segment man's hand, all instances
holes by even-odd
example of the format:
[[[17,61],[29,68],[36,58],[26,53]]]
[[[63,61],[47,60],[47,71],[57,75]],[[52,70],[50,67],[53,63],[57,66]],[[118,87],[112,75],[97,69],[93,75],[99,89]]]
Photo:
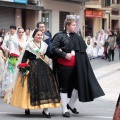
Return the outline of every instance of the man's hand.
[[[65,58],[68,60],[70,60],[72,56],[72,54],[71,53],[67,53]]]

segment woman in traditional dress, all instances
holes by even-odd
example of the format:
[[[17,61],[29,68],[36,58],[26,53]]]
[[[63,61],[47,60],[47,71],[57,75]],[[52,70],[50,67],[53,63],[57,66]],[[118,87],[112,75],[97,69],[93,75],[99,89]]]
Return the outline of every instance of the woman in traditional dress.
[[[91,38],[92,37],[88,36],[86,42],[87,47],[86,52],[90,60],[91,60],[92,56],[92,50],[93,48],[91,44]]]
[[[100,56],[103,60],[104,56],[104,48],[102,44],[101,43],[98,49],[98,54],[97,54],[99,58]]]
[[[20,56],[22,50],[25,46],[26,42],[23,36],[24,32],[24,29],[20,27],[21,28],[18,28],[16,35],[15,32],[15,26],[11,26],[10,29],[11,34],[8,35],[4,41],[2,45],[3,50],[8,53],[9,58],[12,52],[13,53],[16,54],[19,56]],[[10,85],[13,81],[14,72],[15,72],[16,65],[12,65],[10,61],[10,57],[9,59],[7,61],[5,67],[5,69],[3,73],[2,84],[2,94],[4,95],[7,91]],[[19,61],[19,58],[18,59]]]
[[[60,98],[58,88],[51,69],[46,61],[44,57],[45,54],[49,56],[50,58],[50,54],[48,45],[44,42],[42,40],[42,33],[40,30],[36,29],[33,34],[33,36],[34,40],[29,42],[27,46],[26,47],[25,52],[23,56],[22,62],[25,63],[29,60],[29,63],[30,67],[28,76],[25,77],[24,82],[24,87],[22,84],[22,75],[23,75],[20,71],[19,74],[15,87],[14,87],[12,95],[10,101],[10,105],[25,109],[25,113],[28,115],[30,114],[30,110],[28,109],[42,109],[43,107],[43,111],[42,113],[44,117],[50,118],[51,116],[52,115],[48,112],[48,108],[53,108],[61,106],[60,102]],[[4,99],[7,100],[7,97]]]
[[[27,43],[28,42],[31,40],[32,40],[31,32],[30,28],[26,28],[25,31],[25,35]]]
[[[104,47],[105,39],[105,34],[104,30],[101,30],[98,36],[97,42],[98,46],[97,44],[98,49],[101,43]]]
[[[5,54],[2,48],[1,47],[1,46],[3,42],[3,37],[0,36],[0,73],[3,73],[6,60]],[[0,74],[0,85],[1,87],[2,74]]]
[[[0,32],[0,36],[1,38],[2,36],[3,40],[6,34],[5,29],[2,29]]]
[[[93,59],[98,57],[98,51],[97,42],[94,42],[92,52],[92,57]]]
[[[120,95],[119,95],[116,106],[113,118],[113,120],[120,120]]]
[[[3,74],[2,74],[4,71],[5,63],[7,58],[6,58],[2,49],[0,51],[0,74],[1,72],[0,77],[0,92],[1,90],[2,86],[1,88],[2,84],[2,78]]]

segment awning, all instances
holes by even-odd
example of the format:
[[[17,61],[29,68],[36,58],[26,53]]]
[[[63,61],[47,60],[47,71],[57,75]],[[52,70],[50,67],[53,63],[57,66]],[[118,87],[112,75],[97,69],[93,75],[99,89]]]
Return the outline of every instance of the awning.
[[[40,11],[44,9],[44,7],[42,6],[33,5],[27,4],[19,4],[11,2],[6,2],[0,1],[0,6],[3,7],[16,8],[25,9],[36,10]]]
[[[91,0],[70,0],[68,1],[79,2],[89,2]]]
[[[55,1],[66,2],[78,3],[82,3],[85,2],[83,3],[88,2],[91,0],[53,0]]]

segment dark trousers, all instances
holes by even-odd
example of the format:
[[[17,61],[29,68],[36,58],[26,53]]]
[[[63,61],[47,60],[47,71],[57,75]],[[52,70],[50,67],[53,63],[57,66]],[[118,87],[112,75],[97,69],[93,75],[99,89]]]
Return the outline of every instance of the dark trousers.
[[[104,49],[105,59],[109,58],[108,57],[107,48],[109,46],[105,46]]]
[[[111,55],[112,57],[112,61],[114,61],[114,50],[110,50],[112,49],[108,50],[108,60],[111,61]]]
[[[108,57],[108,53],[107,50],[109,43],[107,42],[106,41],[104,45],[104,49],[105,59],[109,58]]]
[[[68,91],[71,87],[77,89],[76,75],[74,74],[76,74],[75,69],[75,67],[69,67],[58,64],[57,68],[58,78],[60,88],[60,92],[63,93],[68,93]]]

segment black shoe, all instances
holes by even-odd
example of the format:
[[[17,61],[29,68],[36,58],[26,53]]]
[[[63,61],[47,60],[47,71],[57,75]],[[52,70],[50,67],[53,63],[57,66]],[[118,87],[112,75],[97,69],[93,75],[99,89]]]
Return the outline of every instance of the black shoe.
[[[43,110],[42,115],[43,113],[43,117],[47,118],[51,118],[51,114],[49,113],[50,114],[46,114]]]
[[[112,59],[108,59],[108,62],[112,61],[110,60]]]
[[[106,60],[107,60],[107,57],[103,58]]]
[[[72,109],[69,105],[68,103],[67,105],[67,109],[69,109],[75,114],[79,114],[79,113],[76,108],[74,108]]]
[[[63,115],[63,117],[70,117],[70,113],[69,112],[65,112]]]
[[[25,113],[26,115],[30,115],[30,110],[29,109],[25,109]]]

